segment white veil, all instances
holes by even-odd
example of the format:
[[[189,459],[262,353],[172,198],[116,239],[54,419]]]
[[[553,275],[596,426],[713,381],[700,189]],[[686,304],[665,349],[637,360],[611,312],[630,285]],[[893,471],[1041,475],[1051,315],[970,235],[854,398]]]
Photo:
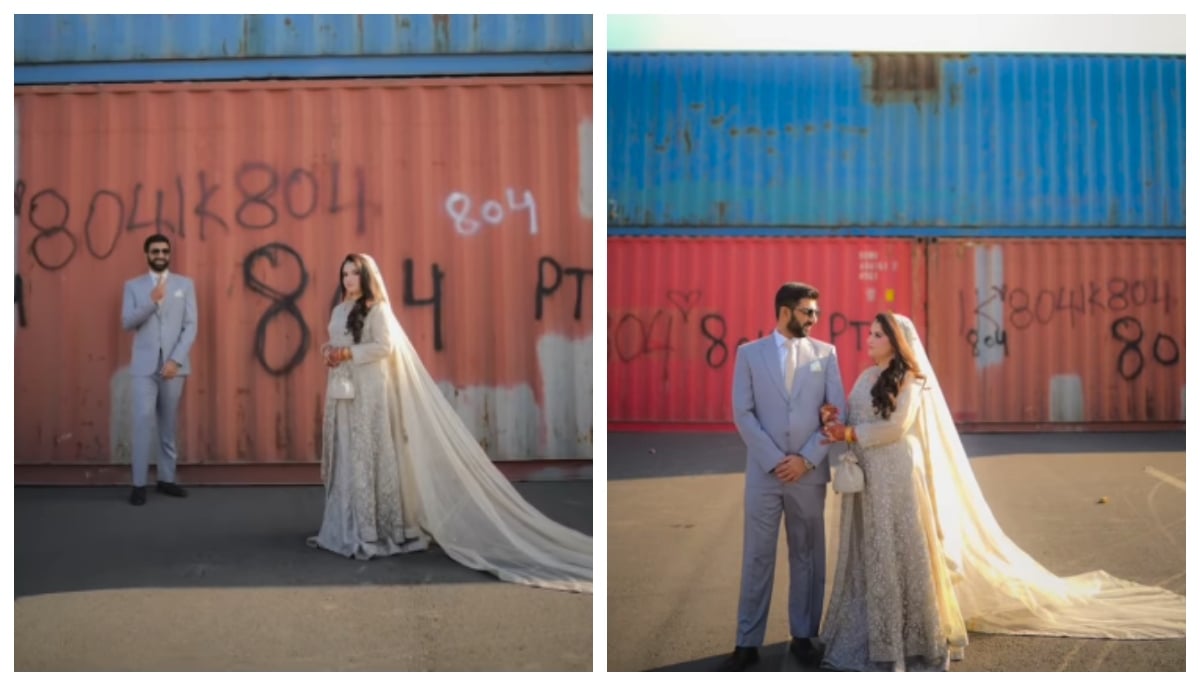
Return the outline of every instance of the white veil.
[[[926,487],[935,516],[945,563],[966,628],[983,633],[1124,639],[1160,639],[1185,636],[1185,597],[1158,587],[1143,586],[1098,571],[1058,578],[1019,547],[1002,531],[979,488],[935,373],[913,323],[907,317],[895,315],[926,379],[918,420],[926,454],[924,464]]]
[[[527,503],[492,463],[428,373],[393,312],[382,275],[373,257],[363,255],[389,326],[393,347],[389,360],[389,411],[396,436],[401,479],[416,487],[404,489],[416,500],[417,517],[421,526],[451,558],[468,567],[493,574],[506,581],[550,589],[588,593],[592,592],[592,538],[550,519]]]

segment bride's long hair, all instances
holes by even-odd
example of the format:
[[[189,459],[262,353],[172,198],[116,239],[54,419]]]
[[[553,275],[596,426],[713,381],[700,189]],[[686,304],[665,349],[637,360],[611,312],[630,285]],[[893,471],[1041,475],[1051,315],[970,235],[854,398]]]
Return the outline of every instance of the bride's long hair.
[[[895,354],[871,389],[872,405],[882,418],[887,419],[896,409],[899,391],[907,372],[912,371],[917,379],[925,378],[905,337],[898,334],[899,324],[891,312],[883,312],[876,315],[875,321],[879,323],[890,343]]]
[[[355,343],[361,343],[361,338],[366,316],[369,308],[368,303],[377,304],[386,300],[384,290],[378,287],[378,275],[371,269],[370,264],[361,254],[352,253],[347,255],[339,265],[338,281],[339,285],[335,303],[340,303],[345,299],[346,295],[342,272],[346,264],[353,264],[359,271],[361,294],[355,303],[347,317],[346,330],[352,334]]]

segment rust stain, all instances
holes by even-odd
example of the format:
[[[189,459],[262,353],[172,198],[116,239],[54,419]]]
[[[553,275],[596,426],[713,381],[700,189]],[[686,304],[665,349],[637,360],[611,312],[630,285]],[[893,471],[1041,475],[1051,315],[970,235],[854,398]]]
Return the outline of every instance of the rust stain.
[[[440,15],[434,14],[432,20],[434,29],[435,47],[438,52],[448,52],[450,45],[450,16],[442,14]]]
[[[723,116],[718,116],[711,118],[710,122],[711,122],[712,126],[716,127],[720,127],[723,123],[726,117]]]
[[[682,133],[686,151],[689,155],[692,151],[693,147],[691,135],[689,130],[685,128]]]
[[[703,111],[706,105],[702,102],[690,103],[690,108],[695,111]]]
[[[945,61],[965,57],[957,55],[917,53],[872,53],[855,55],[855,61],[863,67],[863,86],[869,101],[876,105],[901,102],[906,103],[911,102],[919,108],[923,103],[936,103],[941,90],[943,67]]]

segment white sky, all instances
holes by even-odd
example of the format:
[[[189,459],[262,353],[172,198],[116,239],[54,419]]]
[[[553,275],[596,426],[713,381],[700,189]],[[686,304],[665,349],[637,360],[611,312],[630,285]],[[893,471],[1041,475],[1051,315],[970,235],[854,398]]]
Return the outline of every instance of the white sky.
[[[1185,54],[1185,15],[769,15],[735,16],[608,15],[607,46],[609,51],[882,51],[915,52],[1025,52]]]

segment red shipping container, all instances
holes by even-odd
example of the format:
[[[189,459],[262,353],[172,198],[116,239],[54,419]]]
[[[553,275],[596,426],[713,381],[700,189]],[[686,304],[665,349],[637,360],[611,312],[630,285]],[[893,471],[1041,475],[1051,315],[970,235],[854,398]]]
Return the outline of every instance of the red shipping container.
[[[774,299],[778,287],[787,281],[803,281],[820,289],[822,316],[810,335],[836,345],[846,392],[870,362],[865,353],[865,334],[876,312],[890,310],[909,315],[923,332],[923,247],[913,240],[860,238],[609,238],[608,243],[608,417],[610,430],[732,428],[731,393],[736,349],[739,343],[769,334],[775,326]]]
[[[128,365],[131,339],[119,326],[123,282],[147,271],[141,243],[156,230],[172,236],[174,269],[197,283],[199,331],[181,410],[180,443],[182,465],[311,464],[318,459],[326,371],[319,357],[343,254],[371,252],[384,268],[396,311],[423,360],[493,460],[591,459],[591,254],[591,76],[487,78],[25,87],[16,89],[18,272],[23,282],[16,339],[16,460],[19,465],[98,465],[128,462]]]

